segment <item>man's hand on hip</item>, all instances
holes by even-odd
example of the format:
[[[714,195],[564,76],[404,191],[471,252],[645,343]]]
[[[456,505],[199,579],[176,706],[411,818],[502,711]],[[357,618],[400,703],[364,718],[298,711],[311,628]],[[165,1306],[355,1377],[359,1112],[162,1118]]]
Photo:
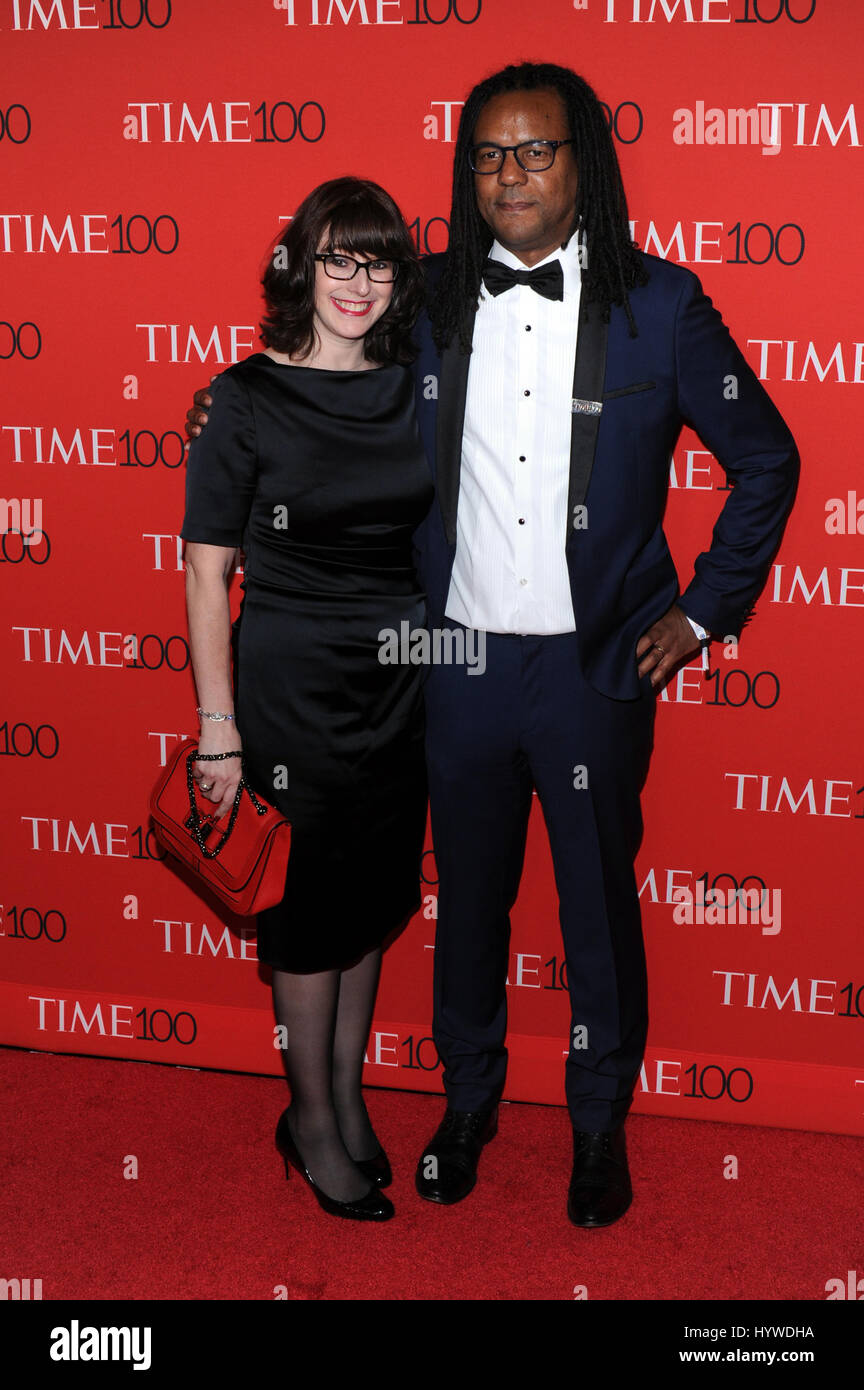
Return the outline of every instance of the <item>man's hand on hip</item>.
[[[667,612],[650,627],[637,643],[638,673],[641,677],[650,671],[652,685],[657,688],[663,685],[678,666],[700,650],[700,644],[686,615],[677,604],[673,604]]]

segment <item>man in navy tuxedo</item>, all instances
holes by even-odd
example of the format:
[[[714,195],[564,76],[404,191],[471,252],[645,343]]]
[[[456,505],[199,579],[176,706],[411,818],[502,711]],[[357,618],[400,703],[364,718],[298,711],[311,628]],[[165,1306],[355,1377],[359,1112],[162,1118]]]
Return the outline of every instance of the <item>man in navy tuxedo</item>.
[[[431,817],[439,885],[434,977],[434,1037],[443,1062],[448,1111],[417,1165],[416,1188],[428,1200],[451,1205],[473,1190],[481,1148],[497,1131],[497,1102],[505,1081],[506,985],[511,909],[519,889],[532,791],[540,798],[552,849],[572,1013],[564,1086],[575,1139],[567,1212],[576,1226],[606,1226],[622,1215],[632,1198],[623,1127],[643,1055],[647,1026],[645,963],[633,862],[642,832],[639,798],[649,763],[656,689],[711,636],[736,636],[767,575],[794,497],[799,459],[790,433],[692,272],[638,252],[632,244],[618,165],[601,105],[577,74],[553,65],[521,64],[478,84],[464,105],[455,152],[450,250],[426,261],[433,294],[416,367],[418,419],[436,476],[437,502],[417,537],[418,566],[429,598],[429,626],[485,634],[485,672],[446,663],[432,667],[425,688]],[[662,526],[671,450],[683,422],[690,424],[722,464],[733,486],[691,582],[682,595]]]

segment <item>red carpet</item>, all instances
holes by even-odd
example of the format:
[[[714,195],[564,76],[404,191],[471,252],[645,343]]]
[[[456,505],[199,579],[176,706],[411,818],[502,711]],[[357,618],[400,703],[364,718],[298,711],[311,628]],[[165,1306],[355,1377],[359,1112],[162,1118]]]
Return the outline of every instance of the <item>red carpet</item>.
[[[0,1189],[4,1278],[42,1278],[42,1299],[272,1300],[281,1285],[294,1300],[573,1300],[575,1286],[585,1286],[589,1300],[725,1299],[824,1300],[826,1280],[864,1274],[860,1138],[634,1116],[627,1122],[635,1203],[618,1224],[592,1233],[571,1227],[564,1209],[571,1154],[566,1111],[517,1103],[503,1106],[498,1138],[485,1150],[475,1193],[453,1209],[424,1204],[413,1190],[413,1169],[443,1110],[441,1097],[382,1090],[368,1092],[370,1113],[393,1163],[395,1220],[380,1226],[327,1217],[295,1173],[288,1182],[272,1141],[275,1123],[287,1099],[287,1086],[277,1079],[2,1048],[0,1070],[6,1101]],[[723,1178],[728,1155],[738,1158],[738,1178]],[[130,1155],[138,1161],[138,1179],[123,1178]]]

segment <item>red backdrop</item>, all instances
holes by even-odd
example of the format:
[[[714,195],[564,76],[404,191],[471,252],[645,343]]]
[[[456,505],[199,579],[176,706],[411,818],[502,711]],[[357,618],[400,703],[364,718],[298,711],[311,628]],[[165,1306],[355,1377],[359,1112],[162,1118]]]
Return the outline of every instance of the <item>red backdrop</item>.
[[[278,1074],[266,973],[257,963],[251,924],[224,920],[161,864],[147,818],[147,793],[175,738],[196,731],[178,534],[183,512],[182,418],[193,389],[255,346],[259,265],[273,234],[315,182],[346,172],[376,178],[396,195],[423,250],[446,246],[450,167],[459,103],[474,82],[510,60],[552,58],[582,71],[608,105],[640,245],[695,269],[796,434],[804,461],[799,497],[777,562],[738,650],[714,645],[710,677],[688,666],[661,697],[638,872],[649,961],[651,1029],[635,1110],[864,1134],[864,983],[856,876],[864,816],[857,675],[864,601],[864,493],[857,445],[864,366],[854,255],[862,209],[860,70],[864,17],[858,5],[808,0],[546,0],[527,8],[516,0],[0,0],[0,158],[2,165],[0,340],[3,499],[0,742],[3,794],[1,1042],[38,1048]],[[550,857],[537,807],[510,954],[510,1098],[561,1103],[568,1020]],[[441,1090],[429,1023],[436,887],[431,846],[423,910],[389,952],[367,1060],[370,1084]],[[667,529],[684,587],[724,497],[722,470],[694,436],[684,433],[674,454]],[[676,923],[672,893],[702,885],[781,892],[779,919]]]

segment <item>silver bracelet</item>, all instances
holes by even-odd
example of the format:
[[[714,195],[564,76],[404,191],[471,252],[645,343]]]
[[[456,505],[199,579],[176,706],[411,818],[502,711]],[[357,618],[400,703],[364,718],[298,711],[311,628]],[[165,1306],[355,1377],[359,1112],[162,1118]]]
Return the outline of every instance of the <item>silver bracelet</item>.
[[[220,712],[212,712],[206,711],[199,707],[196,711],[199,718],[205,718],[217,722],[221,722],[227,720],[234,721],[235,717],[233,714]]]

